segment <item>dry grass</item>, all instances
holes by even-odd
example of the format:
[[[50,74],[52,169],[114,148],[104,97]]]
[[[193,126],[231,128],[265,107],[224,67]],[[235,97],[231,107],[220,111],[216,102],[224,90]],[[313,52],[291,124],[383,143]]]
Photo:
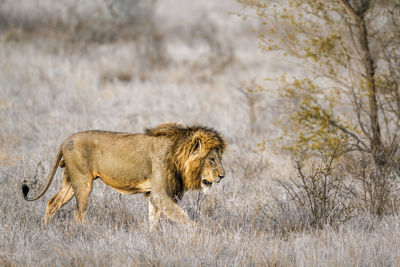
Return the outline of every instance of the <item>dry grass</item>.
[[[368,215],[351,220],[337,229],[327,229],[282,235],[271,227],[264,213],[269,211],[262,208],[268,200],[262,191],[241,177],[232,177],[210,195],[199,200],[198,193],[190,193],[186,195],[181,204],[197,222],[197,227],[183,227],[165,221],[160,231],[151,233],[147,229],[147,204],[144,197],[137,195],[133,196],[121,195],[99,182],[95,183],[86,225],[78,225],[74,222],[73,213],[74,204],[73,200],[57,214],[53,224],[47,227],[40,225],[46,203],[45,198],[33,203],[28,203],[21,199],[17,181],[25,167],[2,167],[1,179],[3,184],[10,188],[1,187],[1,200],[0,257],[2,265],[30,266],[34,265],[81,266],[129,266],[133,265],[192,266],[210,265],[227,266],[259,265],[290,266],[396,266],[399,259],[400,239],[399,216],[385,217],[382,221],[378,221]],[[52,186],[48,196],[55,192],[55,186]]]
[[[275,135],[276,131],[271,123],[276,115],[276,99],[260,94],[256,105],[249,107],[245,95],[236,89],[259,83],[265,71],[277,74],[287,69],[277,61],[259,54],[256,41],[240,20],[225,13],[237,7],[228,1],[193,2],[178,7],[174,1],[159,1],[153,18],[155,30],[162,38],[142,38],[141,33],[126,35],[125,30],[133,29],[142,22],[122,25],[124,31],[116,32],[112,18],[104,17],[109,23],[104,29],[94,22],[95,16],[82,28],[75,27],[76,17],[89,13],[90,9],[98,1],[87,1],[71,13],[64,13],[68,1],[21,1],[20,8],[10,0],[0,1],[1,26],[0,31],[0,266],[141,266],[146,265],[181,266],[396,266],[400,261],[400,216],[388,216],[379,221],[368,215],[356,217],[335,229],[327,228],[317,231],[287,232],[274,222],[288,220],[296,222],[298,214],[279,214],[274,212],[268,190],[281,193],[271,180],[288,174],[287,164],[280,157],[269,154],[269,149],[255,154],[256,145],[263,138]],[[51,162],[60,143],[69,135],[79,130],[98,129],[135,132],[166,121],[175,121],[187,124],[198,123],[217,128],[225,136],[230,146],[224,158],[228,177],[206,197],[196,192],[188,192],[180,204],[197,223],[196,227],[184,227],[165,221],[159,232],[148,233],[147,201],[142,195],[122,195],[96,181],[90,200],[87,221],[84,225],[77,225],[73,219],[74,199],[60,210],[51,225],[44,227],[41,222],[48,199],[55,193],[60,185],[60,172],[44,197],[33,203],[25,202],[20,192],[20,185],[25,178],[37,189],[44,183]],[[160,65],[148,56],[154,47],[162,47],[164,63]],[[38,169],[37,179],[32,179],[37,165],[41,160],[43,167]],[[256,113],[256,128],[248,120]],[[64,34],[59,28],[69,26]],[[101,30],[104,36],[93,34]],[[39,23],[44,15],[46,23]]]

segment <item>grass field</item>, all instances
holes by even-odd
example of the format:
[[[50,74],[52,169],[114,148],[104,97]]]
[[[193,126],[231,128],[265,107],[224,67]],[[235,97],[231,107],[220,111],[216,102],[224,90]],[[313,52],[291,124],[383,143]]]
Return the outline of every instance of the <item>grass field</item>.
[[[266,75],[279,76],[296,70],[280,60],[279,55],[264,55],[257,49],[257,39],[250,31],[252,22],[246,23],[227,13],[242,8],[232,1],[161,1],[148,4],[144,1],[118,1],[119,5],[109,6],[107,1],[75,1],[25,0],[21,1],[3,0],[0,4],[0,266],[384,266],[400,266],[400,216],[387,216],[379,220],[368,214],[358,216],[339,226],[316,230],[288,231],[287,227],[301,221],[296,214],[279,213],[269,192],[281,194],[275,179],[285,179],[295,171],[285,156],[273,154],[270,148],[255,153],[258,143],[279,135],[280,131],[273,124],[285,108],[273,92],[248,94],[245,88],[254,88]],[[75,200],[71,201],[57,213],[51,225],[44,227],[42,221],[47,202],[57,191],[61,183],[60,170],[46,194],[37,202],[25,202],[19,187],[25,179],[36,193],[45,182],[51,164],[62,141],[74,132],[91,129],[131,132],[138,132],[161,123],[171,121],[187,124],[200,124],[215,128],[225,136],[229,147],[223,159],[227,177],[206,196],[196,192],[187,192],[180,204],[197,224],[188,228],[164,220],[160,231],[148,232],[148,201],[143,195],[121,195],[99,181],[95,182],[89,205],[86,224],[76,225],[73,215]]]

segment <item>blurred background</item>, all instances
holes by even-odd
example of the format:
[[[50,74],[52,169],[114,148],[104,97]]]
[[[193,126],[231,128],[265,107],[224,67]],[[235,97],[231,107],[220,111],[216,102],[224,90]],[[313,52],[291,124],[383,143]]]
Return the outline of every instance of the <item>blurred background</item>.
[[[241,153],[252,153],[263,139],[278,135],[272,122],[279,116],[280,104],[271,92],[248,92],[257,89],[257,85],[262,84],[265,74],[278,76],[291,70],[287,65],[282,65],[271,53],[267,55],[259,51],[257,36],[250,30],[260,22],[255,20],[244,23],[242,19],[232,14],[243,7],[234,1],[183,1],[101,0],[81,1],[63,0],[59,1],[33,0],[10,1],[2,0],[0,4],[0,105],[1,135],[0,161],[18,162],[23,161],[33,165],[41,155],[52,157],[62,140],[74,132],[91,129],[137,132],[160,123],[173,121],[185,124],[200,124],[215,128],[223,133],[233,150],[242,149]]]

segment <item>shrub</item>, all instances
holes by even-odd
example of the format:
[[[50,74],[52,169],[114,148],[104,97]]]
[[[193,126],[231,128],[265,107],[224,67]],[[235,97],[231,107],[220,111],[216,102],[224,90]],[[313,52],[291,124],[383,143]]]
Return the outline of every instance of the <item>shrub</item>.
[[[305,163],[307,158],[305,152],[301,153],[299,159],[295,161],[295,167],[297,174],[297,178],[290,178],[286,181],[278,181],[279,186],[283,192],[283,196],[272,195],[276,206],[271,217],[284,224],[283,228],[285,231],[298,230],[302,230],[305,228],[323,228],[325,225],[336,226],[350,219],[356,213],[357,205],[355,201],[356,197],[356,192],[347,179],[335,171],[335,161],[337,150],[333,154],[322,154],[318,163],[313,162],[311,168],[307,171],[305,167]]]

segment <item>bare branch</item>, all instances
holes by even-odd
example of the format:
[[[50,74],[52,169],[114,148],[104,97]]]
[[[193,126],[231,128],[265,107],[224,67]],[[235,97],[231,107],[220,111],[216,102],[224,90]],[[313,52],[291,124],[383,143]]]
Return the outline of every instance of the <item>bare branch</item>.
[[[357,14],[354,9],[350,4],[348,0],[340,0],[340,2],[343,6],[349,15],[353,18],[356,23],[360,23],[361,22],[361,18]]]
[[[353,138],[359,143],[363,146],[364,151],[369,151],[368,147],[357,135],[340,125],[335,122],[336,121],[330,120],[329,123],[333,126],[339,129],[343,132],[349,135]]]

